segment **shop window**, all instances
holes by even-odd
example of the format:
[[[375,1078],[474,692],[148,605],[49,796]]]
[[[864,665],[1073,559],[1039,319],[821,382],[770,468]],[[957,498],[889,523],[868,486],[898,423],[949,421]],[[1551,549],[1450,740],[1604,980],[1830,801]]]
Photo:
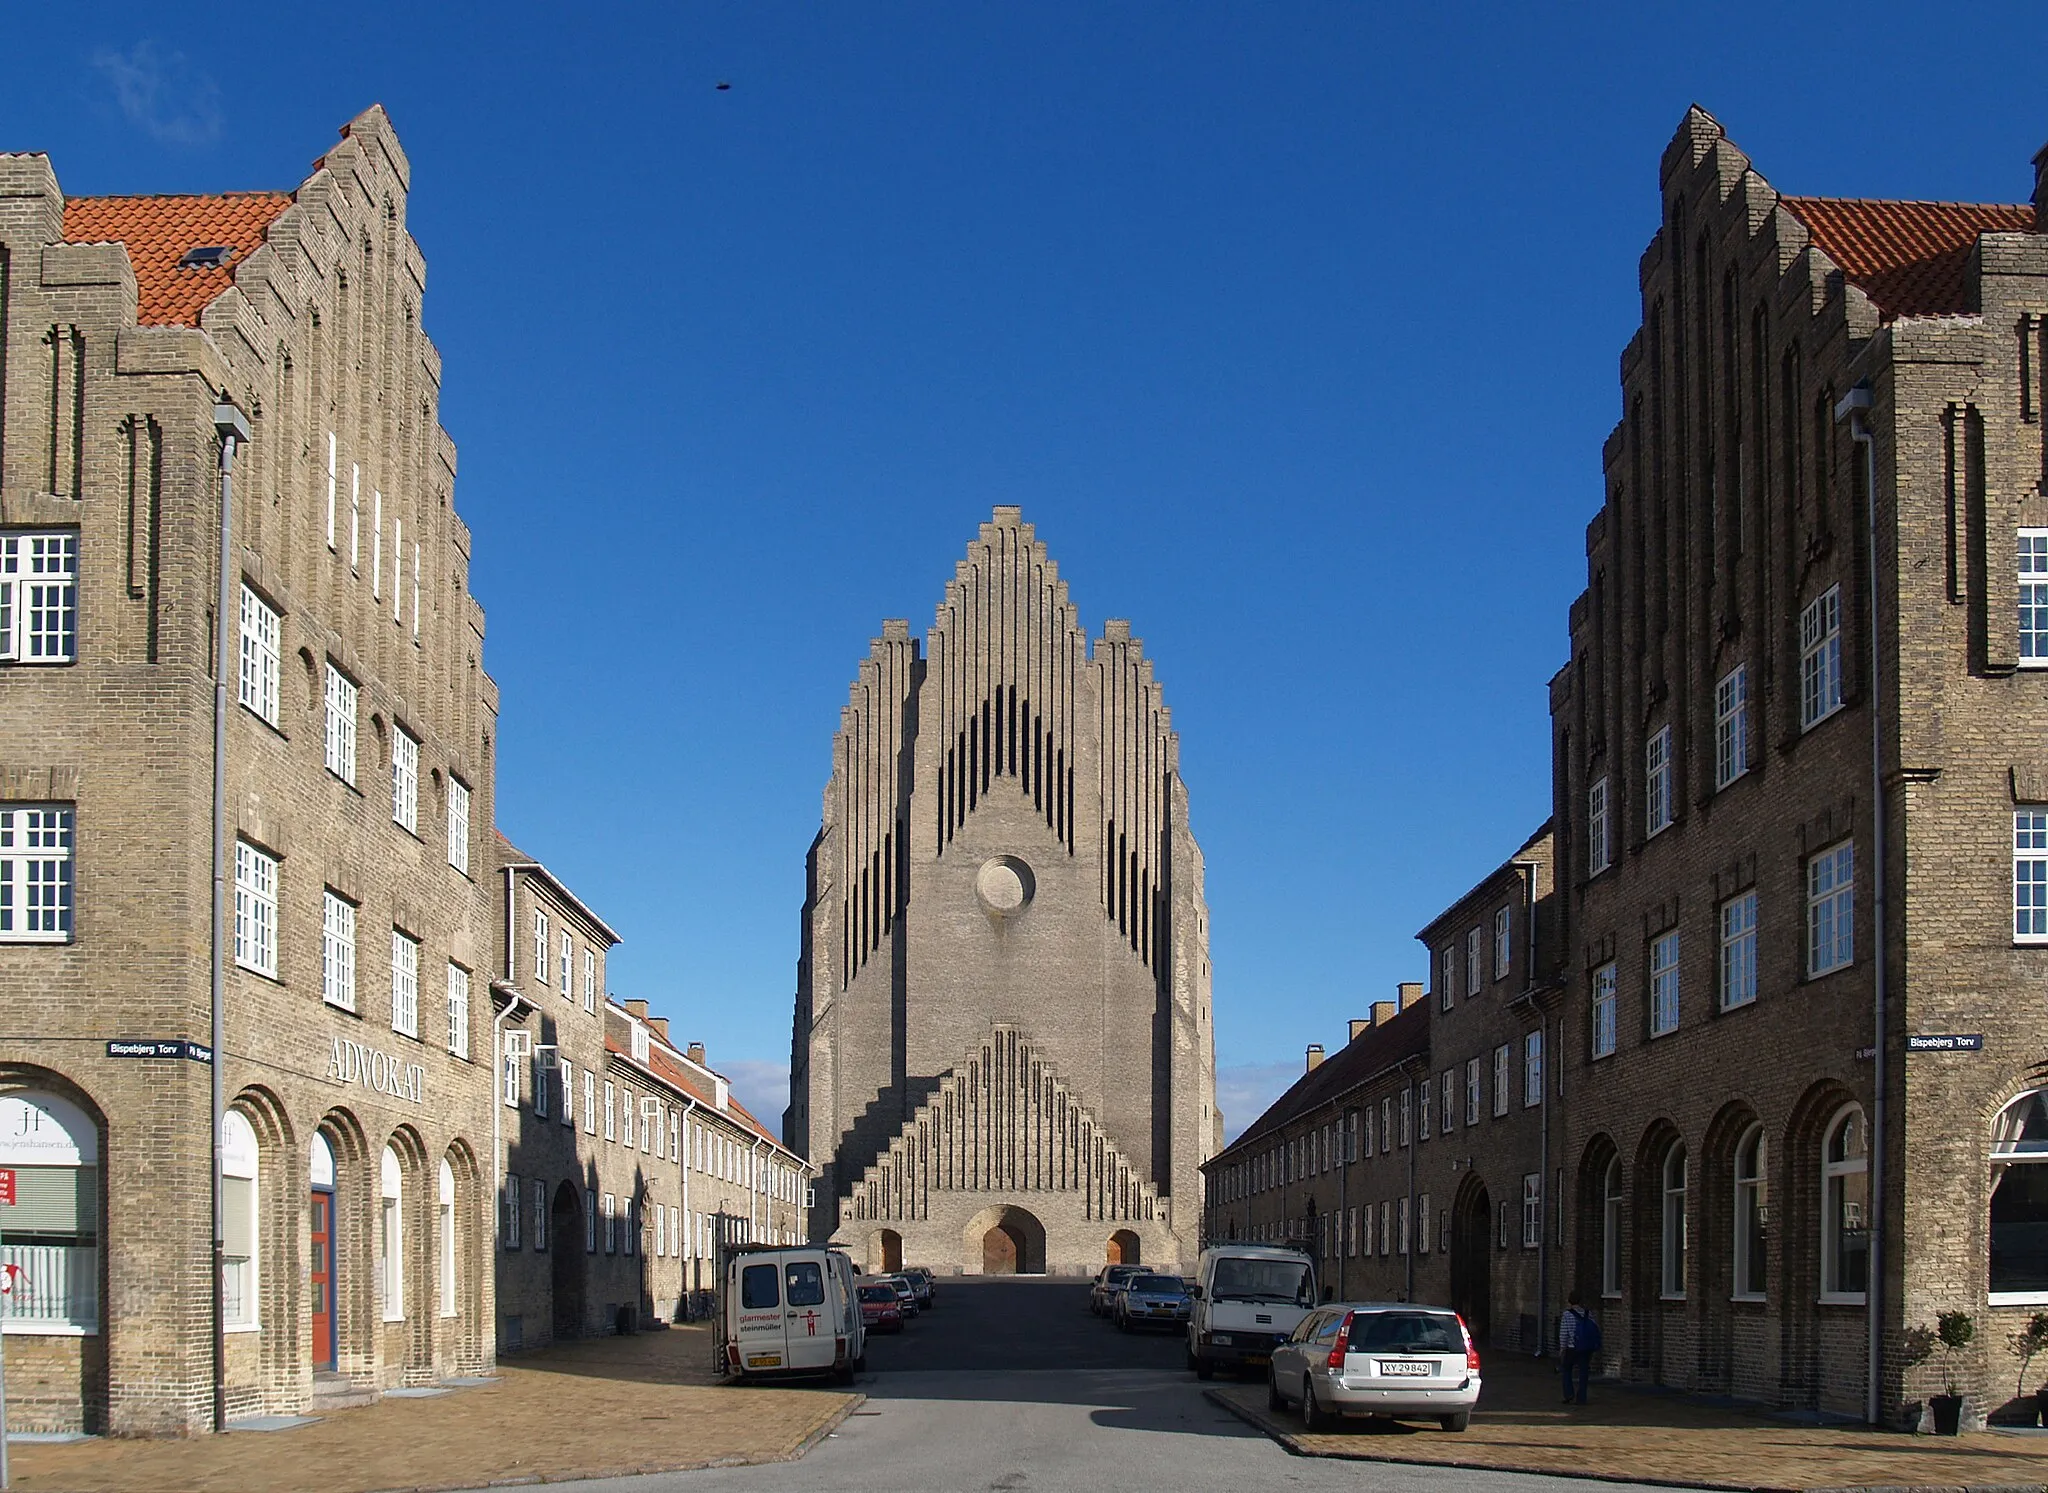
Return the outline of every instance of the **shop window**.
[[[17,1092],[0,1096],[0,1163],[16,1173],[16,1204],[6,1212],[0,1262],[15,1279],[7,1303],[7,1327],[11,1332],[91,1334],[99,1329],[99,1164],[97,1128],[80,1108],[52,1094]]]
[[[1851,1105],[1839,1111],[1827,1130],[1823,1153],[1822,1262],[1821,1292],[1823,1301],[1860,1302],[1864,1300],[1869,1248],[1868,1219],[1869,1184],[1866,1122],[1861,1108]]]
[[[229,1330],[252,1330],[259,1326],[258,1288],[259,1270],[258,1231],[258,1147],[253,1129],[244,1115],[230,1110],[222,1118],[222,1201],[224,1221],[222,1279],[224,1322]]]
[[[2048,1091],[2037,1090],[2020,1095],[2005,1107],[1995,1124],[1991,1154],[1993,1186],[1990,1208],[1988,1263],[1990,1304],[2048,1304]]]

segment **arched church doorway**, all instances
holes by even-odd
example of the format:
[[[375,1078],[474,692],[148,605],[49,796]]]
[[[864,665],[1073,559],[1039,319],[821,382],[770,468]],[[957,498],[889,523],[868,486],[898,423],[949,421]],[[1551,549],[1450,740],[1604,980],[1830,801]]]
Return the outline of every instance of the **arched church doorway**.
[[[585,1231],[583,1222],[581,1191],[574,1183],[565,1181],[556,1189],[550,1211],[550,1228],[553,1337],[558,1341],[582,1336],[586,1307],[585,1288],[586,1272],[583,1265]]]
[[[891,1229],[881,1229],[871,1237],[868,1254],[871,1272],[885,1274],[900,1273],[903,1268],[903,1251],[901,1234]]]
[[[963,1262],[967,1271],[986,1275],[1043,1274],[1046,1268],[1046,1238],[1043,1224],[1028,1211],[1010,1204],[983,1209],[968,1222],[962,1234]]]
[[[1489,1247],[1490,1204],[1486,1187],[1475,1178],[1469,1178],[1459,1194],[1454,1208],[1451,1246],[1450,1277],[1452,1306],[1462,1315],[1476,1342],[1490,1343],[1490,1281],[1491,1251]]]
[[[1112,1234],[1107,1242],[1106,1263],[1133,1265],[1140,1263],[1140,1240],[1133,1230],[1123,1229]]]

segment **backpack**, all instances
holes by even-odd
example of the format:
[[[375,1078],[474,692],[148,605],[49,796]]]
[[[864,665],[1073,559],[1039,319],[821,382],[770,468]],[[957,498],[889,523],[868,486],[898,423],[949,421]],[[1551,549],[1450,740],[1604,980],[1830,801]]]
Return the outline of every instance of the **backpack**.
[[[1598,1323],[1590,1314],[1581,1309],[1573,1308],[1578,1318],[1575,1336],[1575,1346],[1580,1350],[1590,1354],[1599,1352],[1603,1344],[1602,1332]]]

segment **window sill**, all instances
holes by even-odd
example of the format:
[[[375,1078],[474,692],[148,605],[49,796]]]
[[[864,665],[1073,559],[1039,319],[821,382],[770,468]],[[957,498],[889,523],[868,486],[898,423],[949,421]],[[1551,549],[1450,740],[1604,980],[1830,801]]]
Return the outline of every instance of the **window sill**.
[[[1809,721],[1803,720],[1800,729],[1800,736],[1808,734],[1827,721],[1842,713],[1846,710],[1848,702],[1846,698],[1841,702],[1836,704],[1828,710]]]
[[[1988,1294],[1987,1301],[1989,1306],[2033,1306],[2048,1305],[2048,1289],[2038,1291],[1993,1291]]]
[[[323,1009],[338,1014],[345,1014],[360,1021],[360,1013],[355,1007],[343,1005],[323,996]]]
[[[1729,1296],[1730,1304],[1745,1305],[1766,1305],[1768,1301],[1767,1295],[1752,1293],[1739,1293]]]
[[[279,975],[273,972],[267,971],[241,961],[235,960],[235,969],[254,975],[271,983],[280,985],[284,983]]]
[[[288,742],[291,738],[278,722],[269,719],[244,702],[238,702],[239,709],[250,718],[258,722],[279,739]]]
[[[1654,1030],[1648,1034],[1649,1040],[1654,1041],[1673,1036],[1679,1031],[1679,1027],[1675,1026],[1660,1031]]]
[[[11,1336],[85,1337],[98,1336],[100,1329],[98,1324],[80,1324],[57,1321],[41,1321],[33,1319],[18,1319],[8,1318],[0,1327],[4,1327],[5,1334]]]
[[[398,1315],[392,1315],[386,1314],[381,1317],[382,1323],[386,1325],[402,1324],[407,1320],[402,1314]]]
[[[1725,1015],[1751,1007],[1756,1004],[1757,996],[1751,995],[1741,1000],[1717,1005],[1717,1014]]]
[[[260,1333],[263,1329],[259,1321],[249,1323],[228,1323],[223,1328],[223,1332],[230,1335],[241,1334]]]
[[[1621,1301],[1623,1298],[1623,1293],[1618,1290],[1602,1290],[1600,1299],[1614,1301]]]
[[[1864,1307],[1866,1303],[1866,1295],[1862,1292],[1822,1292],[1817,1299],[1817,1304],[1824,1306],[1845,1306]]]
[[[2037,947],[2048,946],[2048,935],[2016,935],[2013,940],[2013,946],[2018,947]]]
[[[1683,1304],[1687,1299],[1684,1293],[1660,1292],[1658,1301],[1668,1304]]]
[[[54,935],[45,935],[10,933],[0,937],[0,945],[11,946],[39,946],[60,947],[70,945],[76,941],[74,934]]]

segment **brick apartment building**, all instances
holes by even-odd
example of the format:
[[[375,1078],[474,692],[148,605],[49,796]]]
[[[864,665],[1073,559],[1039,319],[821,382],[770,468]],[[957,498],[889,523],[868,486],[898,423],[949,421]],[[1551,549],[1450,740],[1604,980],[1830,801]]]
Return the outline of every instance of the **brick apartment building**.
[[[382,110],[369,110],[292,193],[66,199],[46,156],[0,157],[0,776],[0,1165],[16,1169],[21,1199],[5,1216],[5,1262],[22,1270],[6,1325],[11,1426],[21,1429],[180,1433],[214,1421],[209,994],[215,627],[235,628],[225,749],[228,918],[222,1064],[224,1401],[228,1415],[300,1411],[321,1400],[484,1369],[493,1359],[487,1017],[493,905],[479,835],[492,823],[496,689],[482,668],[483,613],[467,589],[469,534],[452,506],[456,454],[437,421],[440,360],[421,328],[424,263],[406,228],[408,162]],[[221,398],[238,406],[252,433],[233,468],[231,616],[219,618]]]

